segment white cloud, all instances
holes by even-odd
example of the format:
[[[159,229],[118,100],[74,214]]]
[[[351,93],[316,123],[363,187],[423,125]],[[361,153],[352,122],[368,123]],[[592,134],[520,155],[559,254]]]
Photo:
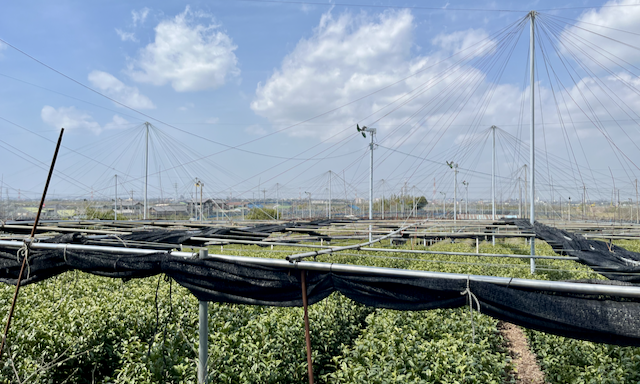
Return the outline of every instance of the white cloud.
[[[118,115],[114,115],[111,122],[105,124],[103,129],[106,130],[123,129],[129,127],[130,127],[135,124],[129,122],[129,121]]]
[[[128,86],[123,83],[112,75],[106,72],[94,70],[88,75],[88,79],[93,86],[110,97],[134,109],[153,109],[156,107],[149,98],[141,94],[137,87]]]
[[[201,90],[220,87],[230,78],[239,75],[240,71],[237,66],[237,59],[234,53],[237,47],[233,43],[231,38],[220,30],[219,26],[208,20],[206,25],[195,22],[207,16],[201,13],[192,12],[188,6],[184,12],[179,14],[174,18],[160,22],[155,29],[155,41],[140,50],[138,57],[129,63],[128,72],[132,79],[138,82],[150,83],[156,85],[163,85],[169,82],[175,90],[180,92]]]
[[[121,39],[123,41],[128,41],[137,42],[137,38],[136,38],[134,33],[132,32],[126,32],[116,28],[115,30],[118,35]]]
[[[217,117],[211,117],[213,118],[209,118],[205,120],[205,123],[210,124],[217,124],[219,120],[219,118]]]
[[[42,120],[46,123],[57,128],[64,128],[70,130],[89,130],[97,134],[101,132],[102,128],[92,117],[91,115],[83,111],[79,111],[73,107],[61,107],[57,109],[47,105],[42,108],[41,115]]]
[[[259,84],[251,108],[258,114],[267,118],[274,124],[286,125],[309,118],[322,111],[336,107],[388,84],[405,74],[409,64],[412,43],[413,17],[408,11],[386,12],[375,18],[364,16],[354,17],[347,13],[335,18],[331,13],[324,14],[312,37],[300,40],[295,49],[284,58],[282,65],[264,84]],[[356,111],[364,112],[361,107],[351,106],[332,115],[331,123],[340,121],[344,124],[355,123]],[[305,129],[296,131],[296,135],[324,135],[328,133]]]
[[[41,117],[44,122],[56,128],[64,128],[68,130],[87,130],[99,135],[103,130],[116,129],[121,129],[131,125],[127,120],[115,114],[112,121],[107,123],[104,127],[97,123],[90,114],[84,111],[78,110],[74,107],[61,107],[57,109],[46,104],[41,111]]]
[[[393,112],[389,108],[379,113],[385,106],[406,95],[411,95],[412,99],[405,98],[406,104],[400,109],[385,118],[385,126],[392,127],[418,111],[423,104],[448,87],[474,79],[482,81],[486,75],[471,67],[465,68],[456,75],[440,79],[438,83],[432,82],[449,64],[437,64],[441,57],[450,56],[449,50],[465,48],[487,37],[486,33],[479,30],[469,30],[448,35],[440,34],[436,40],[447,48],[428,56],[414,56],[411,51],[414,46],[414,18],[408,10],[386,12],[375,16],[363,14],[356,16],[346,13],[336,17],[329,12],[323,15],[311,38],[300,40],[294,50],[285,57],[281,65],[266,82],[258,85],[251,107],[255,113],[267,118],[274,125],[285,126],[305,120],[331,109],[340,108],[335,111],[314,121],[320,129],[307,128],[291,130],[292,135],[326,138],[343,130],[355,128],[355,123],[361,119],[372,115]],[[363,100],[357,99],[395,83],[395,85]],[[452,94],[451,101],[465,90],[461,87]],[[489,40],[484,49],[491,52],[494,44]],[[469,74],[466,78],[460,79],[461,72]],[[410,74],[417,72],[415,76],[405,78]],[[449,67],[452,71],[460,67]]]
[[[149,8],[145,7],[138,11],[134,10],[131,11],[132,17],[132,22],[131,27],[135,30],[138,25],[143,25],[149,13]],[[134,32],[129,32],[116,28],[115,30],[118,35],[122,41],[126,41],[137,42],[138,40],[136,37]]]
[[[139,24],[143,24],[145,21],[149,13],[149,8],[145,7],[146,8],[142,8],[140,11],[132,10],[131,13],[132,13],[133,25],[135,27]]]
[[[492,41],[490,47],[483,43],[484,41],[488,41],[489,36],[484,30],[478,29],[469,29],[462,31],[458,31],[448,34],[441,33],[432,39],[432,44],[436,45],[440,47],[450,54],[469,50],[469,52],[465,52],[465,56],[481,53],[484,54],[492,53],[492,47],[495,47]],[[470,49],[474,47],[480,47],[476,52]]]
[[[605,3],[605,7],[584,12],[578,19],[581,23],[574,23],[577,25],[567,27],[561,34],[562,49],[564,53],[570,51],[595,68],[600,67],[593,60],[597,60],[605,66],[612,67],[612,61],[625,65],[621,60],[631,63],[640,63],[640,51],[629,47],[629,45],[636,46],[638,38],[636,34],[640,33],[640,7],[630,6],[624,6],[616,7],[616,5],[629,5],[636,4],[637,0],[613,0]],[[579,50],[586,50],[593,58],[588,58]],[[626,33],[622,31],[632,32],[633,34]]]

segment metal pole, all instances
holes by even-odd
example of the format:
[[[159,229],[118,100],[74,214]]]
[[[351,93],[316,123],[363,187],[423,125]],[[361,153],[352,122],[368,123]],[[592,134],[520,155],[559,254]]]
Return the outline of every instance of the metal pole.
[[[639,213],[640,213],[639,209],[638,200],[638,188],[637,179],[635,179],[636,198],[636,220],[637,224],[640,224],[640,217]]]
[[[198,372],[198,383],[201,384],[206,383],[207,379],[208,342],[208,302],[204,301],[199,301],[199,349]],[[203,259],[208,256],[208,249],[200,249],[198,258]]]
[[[276,220],[279,220],[279,185],[280,184],[276,183]]]
[[[385,206],[385,194],[384,183],[384,179],[382,179],[382,220],[384,220]]]
[[[373,160],[374,140],[374,136],[377,130],[373,128],[370,128],[366,130],[370,133],[370,169],[369,192],[369,220],[373,220],[373,174],[374,170],[373,167],[374,165]],[[372,226],[373,225],[369,224],[369,241],[373,240],[372,239]]]
[[[530,11],[530,88],[531,92],[530,99],[530,168],[530,178],[531,182],[530,193],[530,224],[533,226],[535,222],[535,112],[534,108],[535,104],[534,92],[535,88],[535,45],[534,24],[536,15],[536,11]],[[535,237],[530,238],[530,254],[535,256]],[[535,274],[535,259],[531,258],[530,261],[530,266],[531,274]]]
[[[328,219],[331,219],[332,203],[332,173],[330,169],[329,174],[329,206]]]
[[[491,186],[492,202],[492,220],[496,219],[495,215],[496,213],[495,204],[496,182],[495,184],[496,162],[496,148],[495,131],[497,127],[494,125],[491,127],[492,131],[492,140],[493,144],[492,149],[492,182]],[[495,244],[495,237],[494,242]]]
[[[583,183],[583,208],[583,220],[586,220],[586,187]]]
[[[457,218],[457,183],[458,163],[454,164],[454,205],[453,209],[454,223],[454,229],[456,224]]]
[[[313,371],[313,367],[311,353],[310,328],[309,326],[308,309],[307,291],[306,282],[306,271],[300,271],[301,275],[302,297],[303,301],[305,333],[306,348],[308,371],[308,376],[309,384],[314,384]]]
[[[203,189],[204,183],[200,183],[200,220],[202,223],[203,219]]]
[[[117,173],[115,176],[115,192],[114,209],[114,220],[117,220],[117,203],[118,199],[117,194]]]
[[[522,192],[521,177],[518,177],[519,196],[519,212],[518,217],[521,218],[522,218]]]
[[[571,221],[571,198],[569,195],[568,200],[568,221]]]
[[[144,198],[144,208],[143,219],[145,220],[147,219],[148,205],[147,195],[148,185],[148,155],[149,133],[149,127],[150,123],[145,122],[146,130],[145,153],[145,175]]]
[[[34,237],[44,203],[49,184],[51,179],[64,132],[64,128],[61,128],[61,130],[54,154],[41,199],[34,223],[29,238],[29,244],[32,242]],[[22,262],[16,285],[12,302],[9,312],[4,332],[0,346],[0,358],[2,355],[10,327],[12,318],[19,293],[20,285],[24,271],[28,255],[25,253]]]

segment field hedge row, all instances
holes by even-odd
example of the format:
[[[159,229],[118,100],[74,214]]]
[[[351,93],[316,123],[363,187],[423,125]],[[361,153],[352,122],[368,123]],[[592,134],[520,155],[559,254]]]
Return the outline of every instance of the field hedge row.
[[[187,290],[162,277],[124,281],[71,272],[22,289],[9,339],[8,353],[12,359],[3,358],[0,368],[0,383],[25,382],[48,383],[195,383],[197,350],[197,301]],[[403,312],[367,308],[336,294],[310,308],[314,369],[318,382],[336,383],[363,382],[385,383],[389,382],[498,383],[511,381],[511,362],[505,350],[494,319],[475,313],[476,343],[471,342],[471,324],[468,309]],[[307,381],[302,309],[247,306],[210,303],[209,364],[210,382],[235,383],[302,383]],[[538,354],[550,382],[637,382],[639,349],[608,346],[565,339],[537,332],[528,332],[534,351]],[[320,257],[319,261],[327,261],[501,276],[529,277],[529,259],[501,259],[466,256],[388,254],[360,252]],[[589,269],[570,261],[538,261],[538,279],[595,278]],[[521,240],[495,245],[481,243],[482,252],[529,254]],[[225,247],[225,253],[282,258],[284,254],[255,247]],[[432,250],[471,252],[475,250],[475,244],[443,242],[428,248]],[[1,285],[0,290],[0,318],[5,319],[14,287]],[[536,248],[539,254],[554,254],[549,246],[539,241]]]

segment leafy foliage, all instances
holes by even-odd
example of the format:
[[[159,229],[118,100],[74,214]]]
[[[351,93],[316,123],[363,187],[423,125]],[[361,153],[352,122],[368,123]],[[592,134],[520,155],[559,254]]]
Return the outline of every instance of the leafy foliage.
[[[266,208],[253,208],[248,211],[246,219],[251,220],[272,220],[276,219],[277,214],[276,209]]]
[[[3,359],[0,366],[0,383],[23,382],[48,383],[196,383],[198,301],[185,289],[162,277],[122,281],[71,271],[55,278],[22,288],[6,350],[11,359]],[[508,373],[512,368],[494,319],[475,314],[476,343],[471,342],[471,327],[468,309],[404,312],[367,308],[336,294],[309,308],[314,369],[318,383],[374,382],[500,383],[510,381]],[[209,307],[209,382],[234,383],[302,383],[307,381],[302,309],[232,305],[211,303]],[[559,383],[608,382],[639,382],[640,350],[571,340],[528,330],[532,347],[539,357],[549,382]],[[475,274],[486,274],[529,278],[529,259],[499,259],[474,256],[385,254],[360,251],[320,257],[324,261]],[[588,268],[570,261],[538,260],[537,279],[601,278]],[[224,253],[276,258],[307,249],[279,248],[273,250],[243,245],[225,245]],[[485,242],[480,243],[481,252],[527,254],[530,250],[521,239],[492,244]],[[463,241],[453,243],[445,241],[426,248],[420,242],[404,244],[404,249],[475,252],[475,243]],[[0,285],[0,318],[5,322],[14,287]],[[554,251],[544,242],[536,242],[536,254],[552,255]]]

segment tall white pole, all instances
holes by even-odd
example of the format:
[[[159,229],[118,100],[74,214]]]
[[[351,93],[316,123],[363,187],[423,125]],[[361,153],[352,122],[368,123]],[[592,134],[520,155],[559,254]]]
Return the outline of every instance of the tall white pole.
[[[145,175],[144,198],[144,208],[143,219],[145,220],[147,219],[148,205],[147,197],[148,183],[148,155],[149,133],[149,127],[150,123],[146,122],[145,121],[146,131],[145,154]]]
[[[535,112],[534,108],[535,104],[535,59],[535,53],[534,24],[536,15],[536,11],[530,11],[530,89],[531,91],[530,98],[530,178],[531,182],[530,187],[530,224],[533,226],[535,222],[535,128]],[[530,253],[533,257],[535,254],[535,237],[531,237],[530,242]],[[535,272],[535,258],[530,258],[530,270],[533,275]]]
[[[370,167],[369,200],[369,220],[373,220],[373,160],[374,140],[374,136],[377,130],[373,128],[369,128],[365,130],[370,133]],[[369,227],[369,241],[372,241],[373,238],[372,233],[372,226],[370,222]]]
[[[494,125],[491,127],[492,131],[492,174],[491,195],[492,201],[492,220],[496,220],[496,212],[495,202],[496,186],[495,178],[496,170],[496,145],[495,132],[497,127]],[[495,245],[495,235],[492,235],[492,245],[496,246]]]
[[[117,173],[115,176],[115,193],[114,210],[114,220],[117,220],[117,203],[118,199],[117,194]]]
[[[385,191],[384,178],[382,181],[382,202],[381,206],[382,210],[382,220],[384,220],[385,206]]]
[[[278,216],[279,208],[279,185],[277,182],[276,185],[276,220],[279,220],[279,214]]]
[[[455,227],[457,219],[457,181],[458,165],[457,163],[453,165],[454,173],[454,206],[453,210],[454,222],[454,227]]]
[[[492,220],[496,219],[495,215],[496,213],[495,204],[496,182],[495,184],[496,162],[496,148],[495,131],[497,127],[495,125],[491,127],[492,131],[492,175],[491,193],[492,197]]]
[[[332,203],[332,173],[330,169],[329,174],[329,201],[328,218],[331,219]]]

